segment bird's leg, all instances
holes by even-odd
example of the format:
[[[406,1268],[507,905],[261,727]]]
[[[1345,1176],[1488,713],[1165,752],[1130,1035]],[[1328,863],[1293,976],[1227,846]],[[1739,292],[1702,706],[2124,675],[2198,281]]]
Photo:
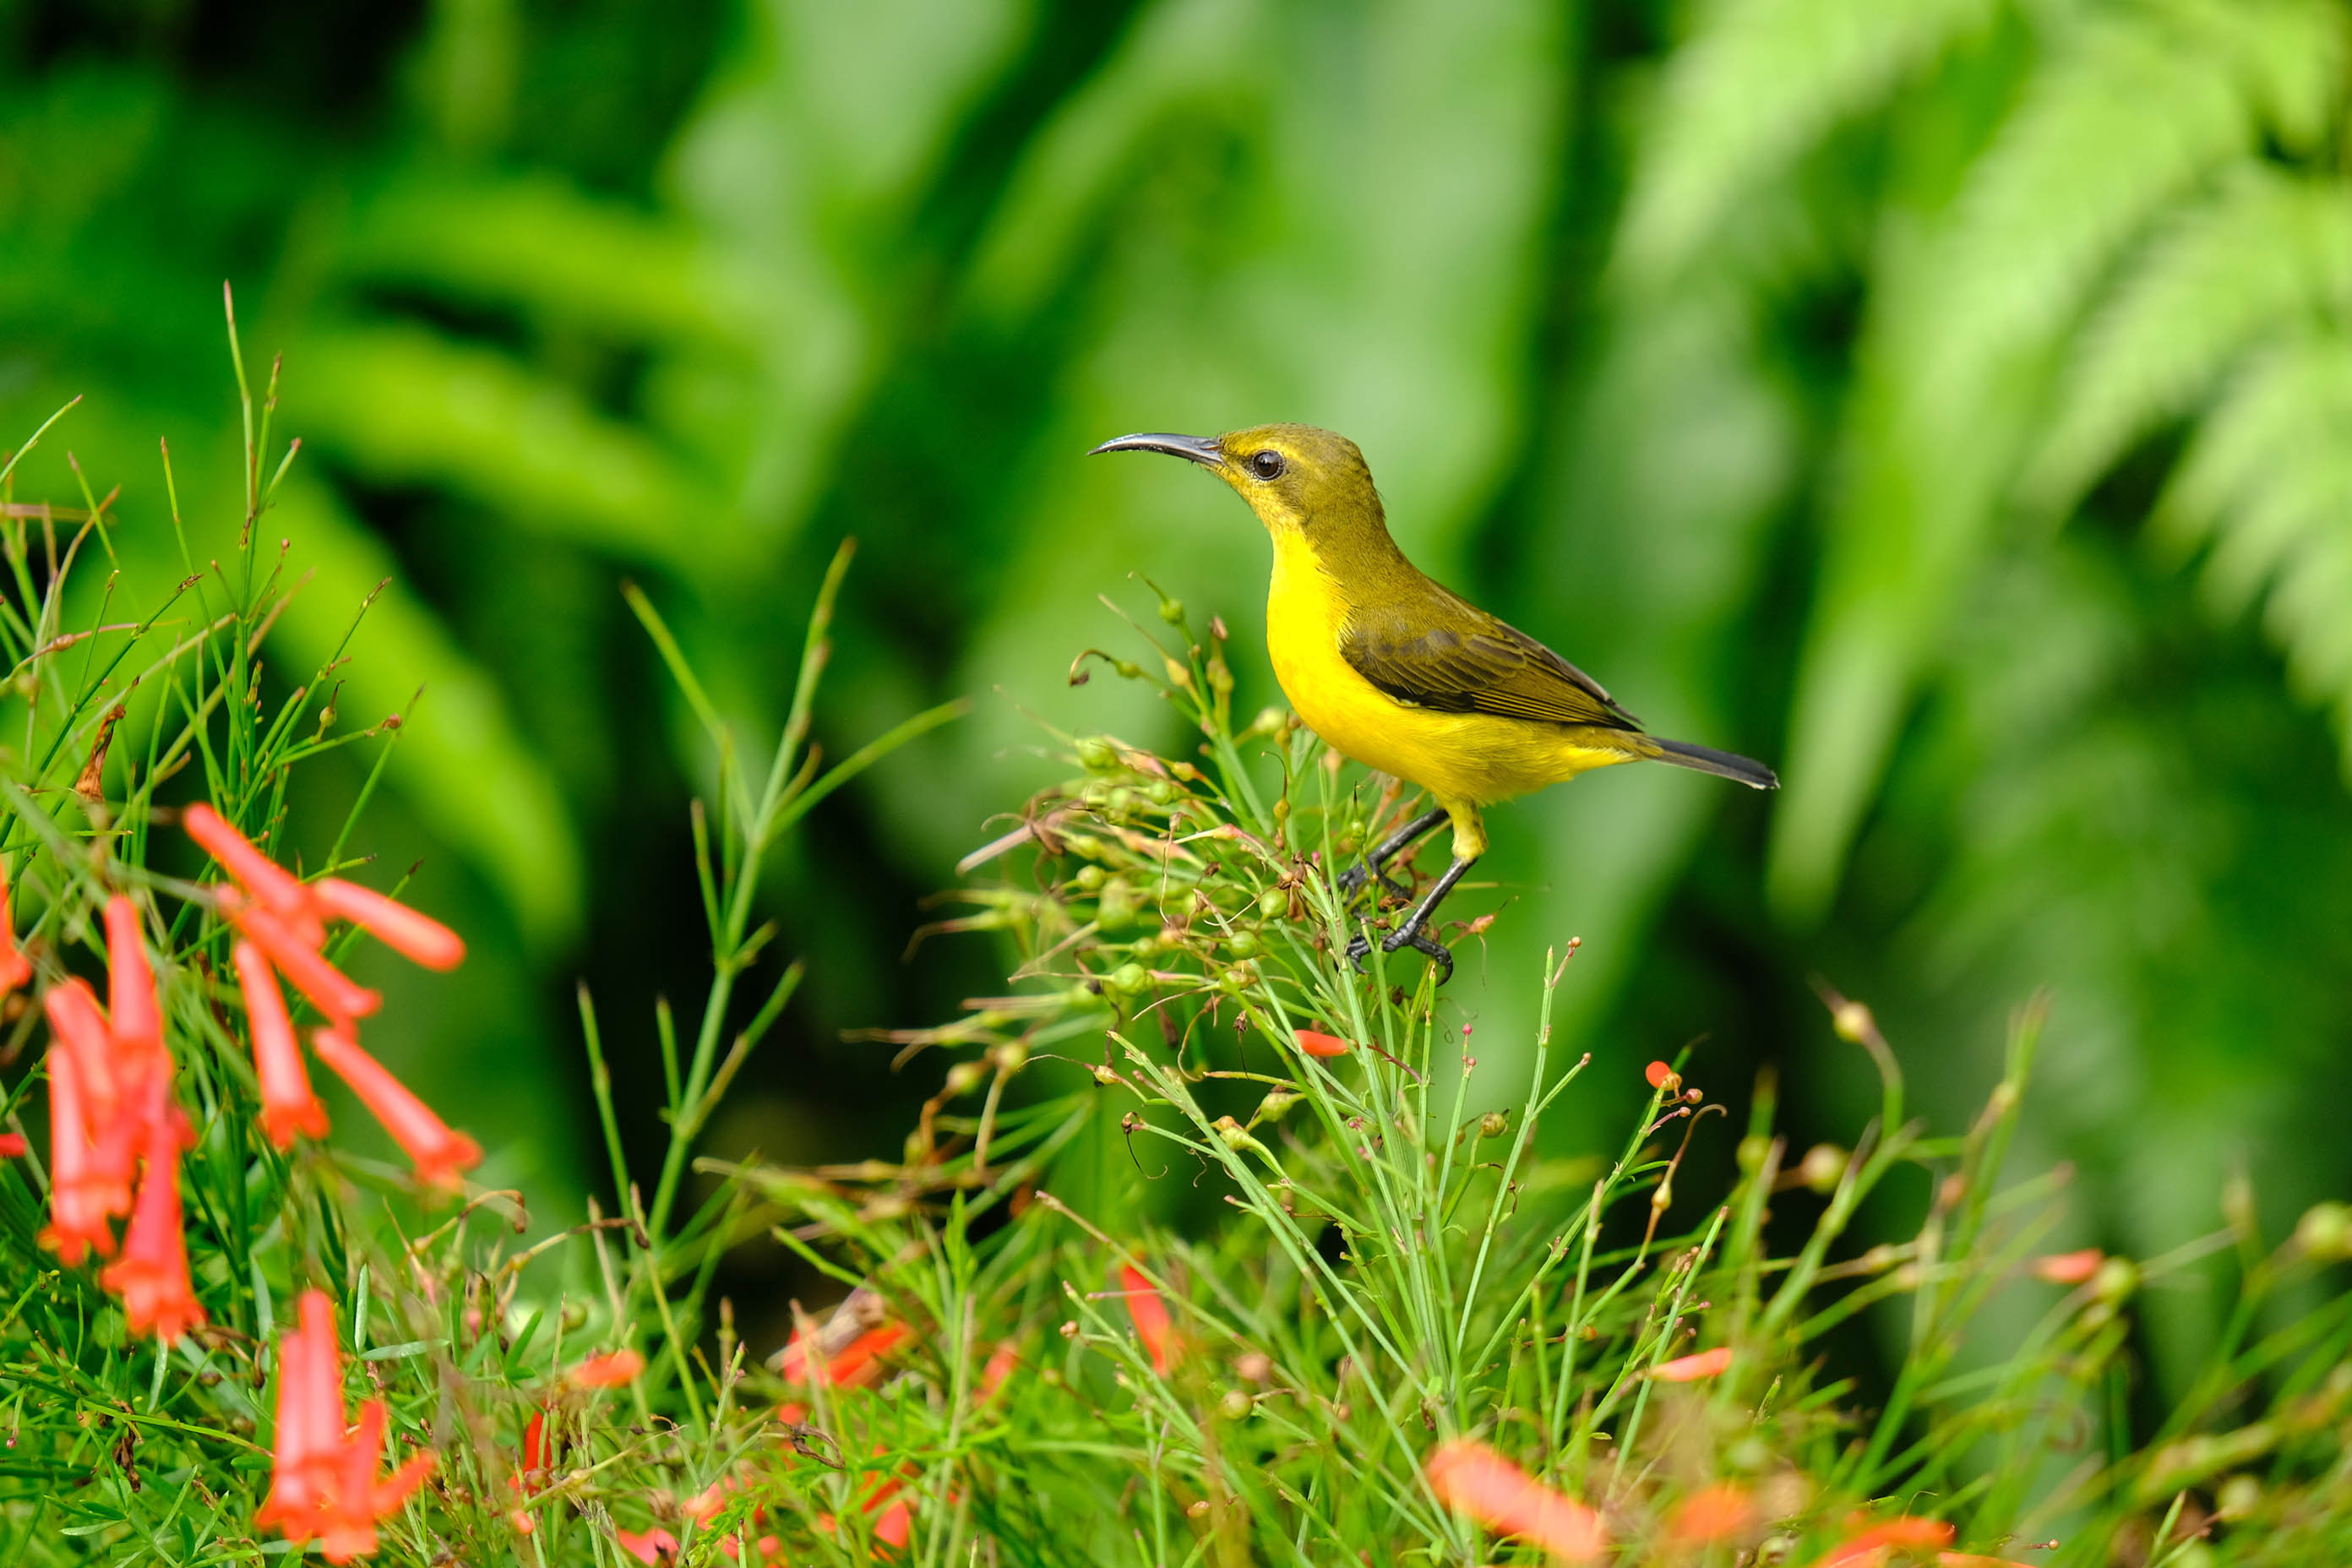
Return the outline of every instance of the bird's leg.
[[[1447,812],[1440,806],[1415,817],[1372,848],[1360,864],[1347,870],[1339,879],[1338,888],[1344,900],[1351,900],[1370,879],[1377,877],[1383,887],[1402,897],[1410,896],[1411,889],[1382,873],[1381,868],[1391,859],[1412,845],[1447,817]]]
[[[1449,950],[1428,934],[1426,925],[1437,906],[1475,863],[1474,859],[1455,858],[1402,926],[1381,941],[1382,950],[1391,953],[1406,945],[1431,957],[1440,967],[1439,984],[1450,979],[1454,965]],[[1360,970],[1370,948],[1367,938],[1360,933],[1349,943],[1346,952]]]

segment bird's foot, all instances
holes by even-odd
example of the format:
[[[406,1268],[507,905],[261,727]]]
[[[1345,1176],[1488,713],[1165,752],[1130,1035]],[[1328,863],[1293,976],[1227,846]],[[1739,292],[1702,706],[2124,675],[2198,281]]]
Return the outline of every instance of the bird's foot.
[[[1377,879],[1381,888],[1398,898],[1410,899],[1412,891],[1411,887],[1375,868],[1368,863],[1360,863],[1341,874],[1337,885],[1343,902],[1351,902],[1370,880]]]
[[[1450,980],[1454,967],[1450,949],[1431,937],[1418,922],[1410,924],[1381,939],[1382,952],[1392,953],[1404,947],[1409,947],[1431,958],[1439,968],[1437,984],[1443,985]],[[1360,933],[1350,940],[1345,951],[1351,965],[1361,973],[1371,945],[1367,937]]]

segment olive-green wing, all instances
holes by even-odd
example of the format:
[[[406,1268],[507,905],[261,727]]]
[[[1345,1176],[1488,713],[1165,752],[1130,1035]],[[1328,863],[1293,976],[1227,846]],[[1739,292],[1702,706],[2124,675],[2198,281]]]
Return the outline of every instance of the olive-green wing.
[[[1537,721],[1639,731],[1639,722],[1614,702],[1598,682],[1540,643],[1433,584],[1434,593],[1411,603],[1360,611],[1351,618],[1340,638],[1341,657],[1366,679],[1399,701],[1442,711],[1483,712]]]

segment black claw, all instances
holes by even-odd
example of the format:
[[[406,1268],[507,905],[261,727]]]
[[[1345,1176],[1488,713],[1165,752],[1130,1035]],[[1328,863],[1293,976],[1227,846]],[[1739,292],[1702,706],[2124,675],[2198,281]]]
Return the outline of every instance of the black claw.
[[[1359,973],[1364,973],[1364,961],[1368,956],[1370,950],[1370,943],[1365,936],[1360,933],[1349,940],[1344,952],[1353,967]]]
[[[1410,925],[1382,940],[1383,951],[1393,952],[1407,945],[1431,958],[1440,968],[1436,984],[1443,985],[1450,980],[1454,967],[1451,951],[1416,925]]]

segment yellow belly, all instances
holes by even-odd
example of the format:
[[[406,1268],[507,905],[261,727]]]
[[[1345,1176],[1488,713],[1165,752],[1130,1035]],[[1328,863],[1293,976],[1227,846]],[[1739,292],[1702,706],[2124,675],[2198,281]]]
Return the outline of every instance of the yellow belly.
[[[1304,544],[1279,541],[1268,604],[1268,652],[1276,678],[1302,721],[1341,754],[1430,790],[1454,817],[1458,853],[1473,857],[1485,847],[1476,827],[1476,808],[1532,792],[1595,767],[1635,759],[1626,751],[1577,745],[1563,727],[1488,714],[1451,713],[1409,706],[1379,690],[1349,665],[1339,651],[1343,610]]]

